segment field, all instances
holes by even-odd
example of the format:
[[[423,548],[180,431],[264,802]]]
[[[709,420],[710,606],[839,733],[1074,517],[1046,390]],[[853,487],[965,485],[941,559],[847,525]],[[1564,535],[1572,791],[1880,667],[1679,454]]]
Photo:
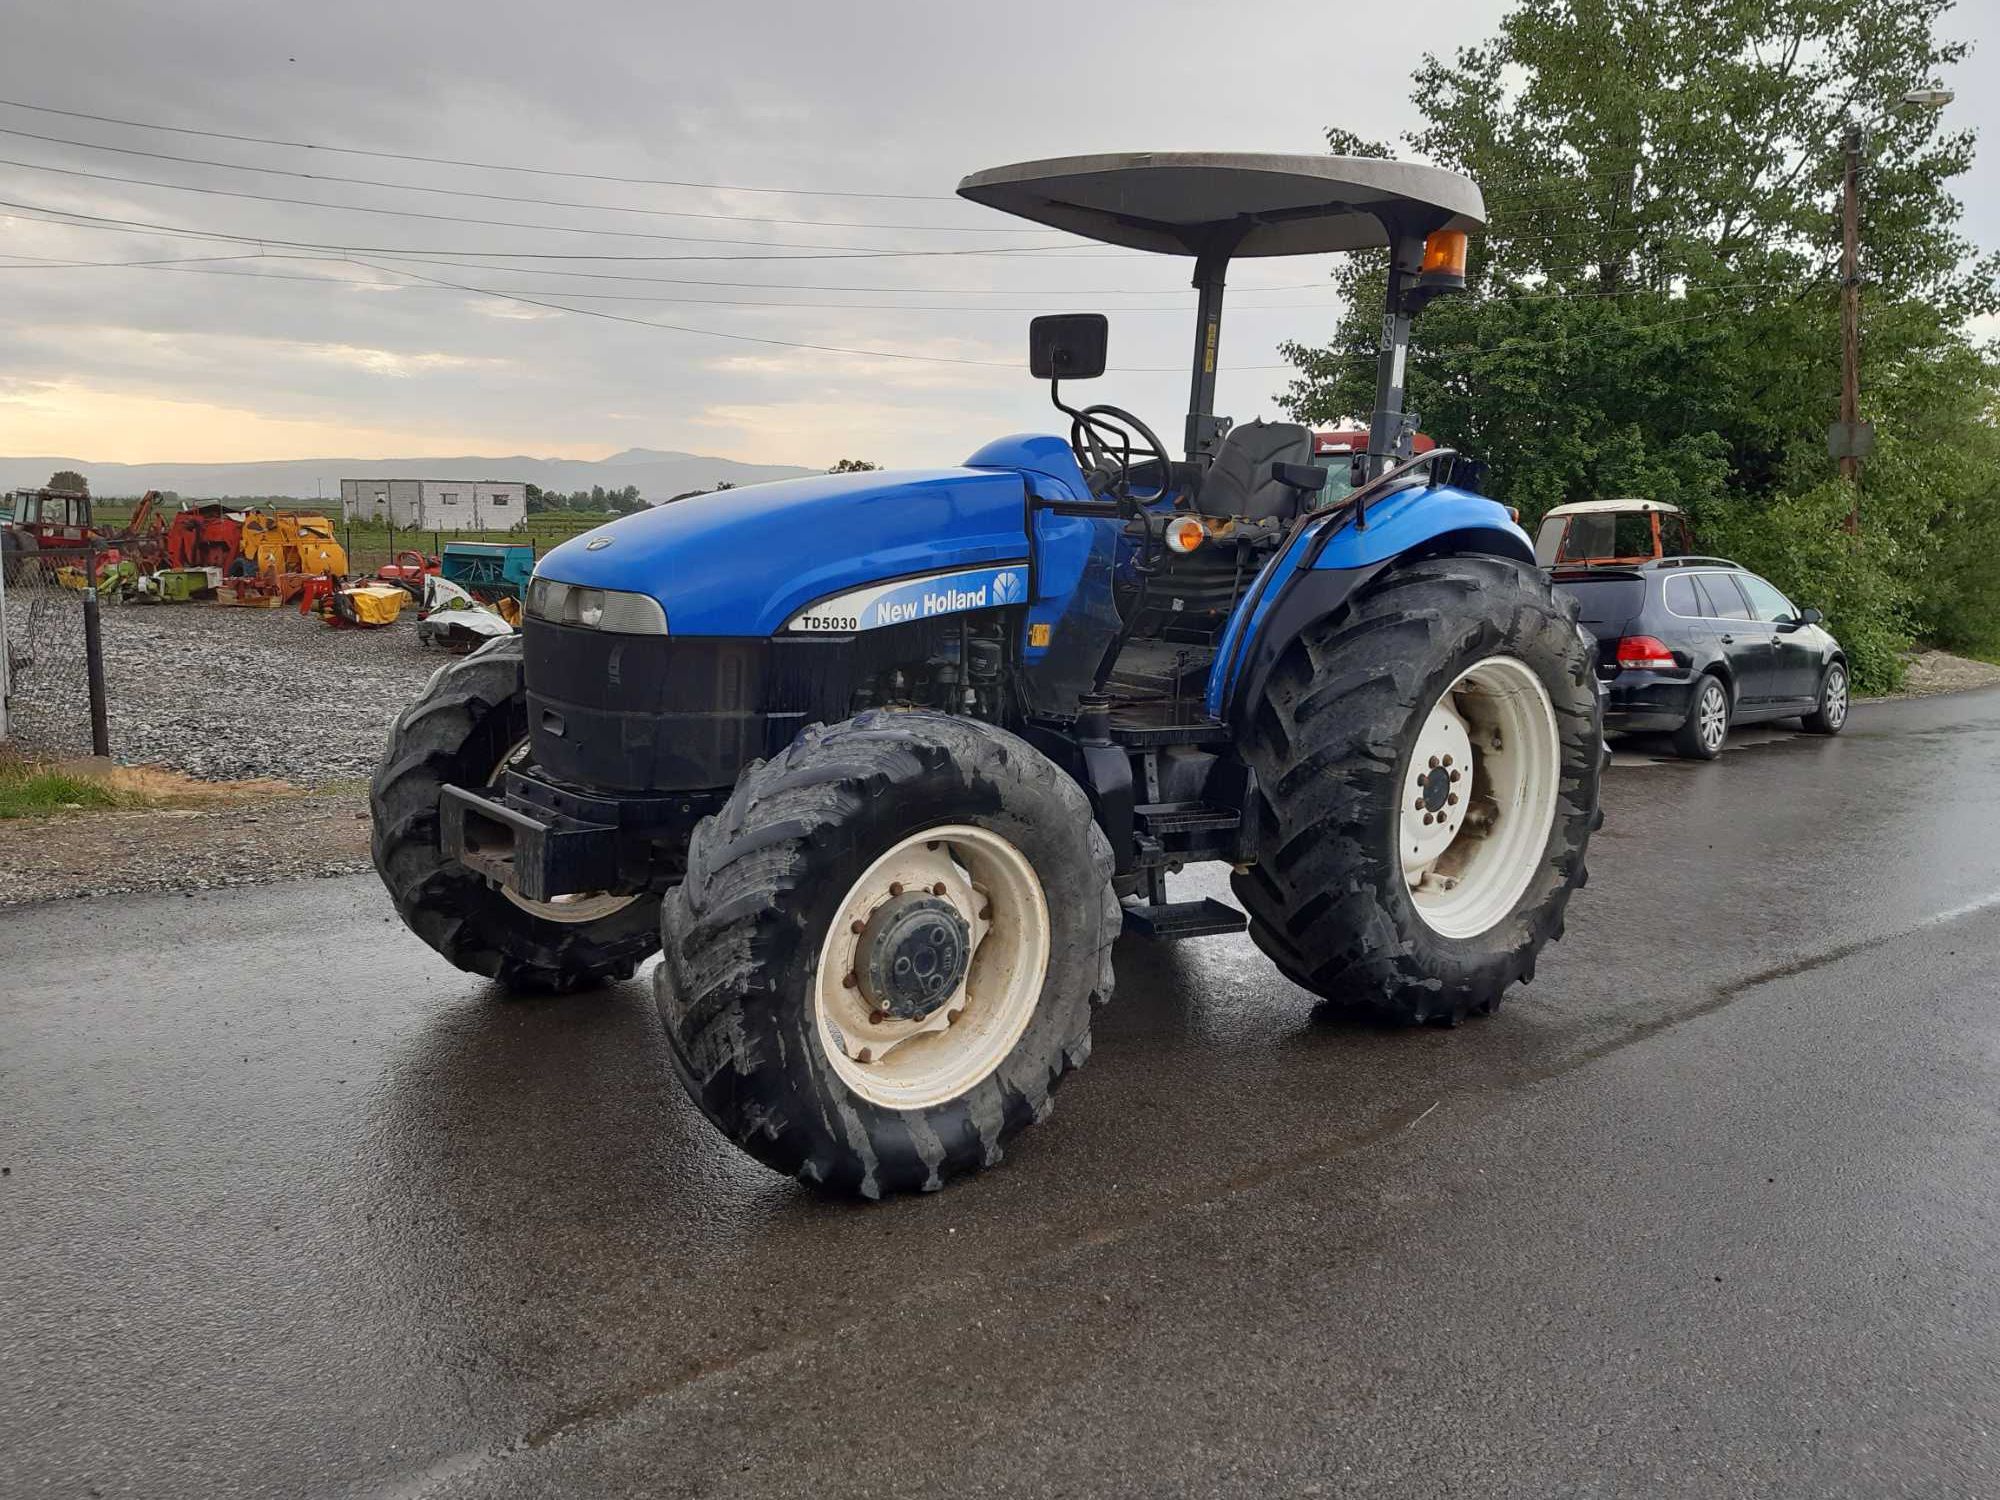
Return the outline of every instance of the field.
[[[351,573],[371,572],[407,548],[436,554],[447,540],[531,544],[537,556],[562,542],[615,518],[614,513],[555,510],[532,514],[510,529],[454,532],[394,528],[379,522],[348,522],[337,519],[338,504],[285,499],[267,501],[248,498],[225,501],[232,507],[328,515],[335,521],[335,529],[349,555]],[[136,503],[128,499],[96,502],[93,513],[99,527],[115,530],[128,522]]]

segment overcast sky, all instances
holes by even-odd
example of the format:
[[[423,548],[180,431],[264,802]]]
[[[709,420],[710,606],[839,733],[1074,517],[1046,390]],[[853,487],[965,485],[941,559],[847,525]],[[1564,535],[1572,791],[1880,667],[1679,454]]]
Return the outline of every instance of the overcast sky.
[[[128,461],[528,452],[591,459],[634,445],[823,466],[844,455],[897,464],[956,461],[991,435],[1053,424],[1025,365],[1025,320],[1035,312],[1100,307],[1112,316],[1111,364],[1092,394],[1141,411],[1177,447],[1192,321],[1187,262],[1071,243],[949,196],[966,171],[1021,159],[1098,150],[1193,148],[1316,152],[1328,123],[1388,137],[1416,123],[1407,77],[1418,47],[1445,53],[1493,31],[1501,0],[1432,0],[1426,4],[1011,0],[1007,4],[581,1],[561,6],[454,0],[257,3],[6,0],[0,99],[190,129],[621,177],[856,194],[823,196],[603,182],[302,150],[114,125],[0,104],[0,264],[0,321],[0,452]],[[1225,329],[1218,409],[1240,418],[1276,414],[1279,339],[1326,337],[1336,313],[1323,259],[1240,264]],[[45,263],[257,255],[243,242],[51,225],[35,209],[321,246],[170,268],[51,267]],[[622,323],[416,281],[419,276],[717,333],[965,360],[935,364],[795,349]],[[1988,159],[1961,186],[1974,239],[2000,245],[2000,168]],[[1965,0],[1950,29],[1983,45],[1966,75],[2000,67],[2000,0]],[[1963,76],[1949,119],[2000,137],[2000,92]],[[320,181],[63,144],[20,134],[321,175]],[[399,211],[380,215],[221,195],[250,193]],[[462,252],[649,258],[469,262]],[[322,180],[328,174],[422,187],[424,192]],[[202,194],[102,177],[220,189]]]

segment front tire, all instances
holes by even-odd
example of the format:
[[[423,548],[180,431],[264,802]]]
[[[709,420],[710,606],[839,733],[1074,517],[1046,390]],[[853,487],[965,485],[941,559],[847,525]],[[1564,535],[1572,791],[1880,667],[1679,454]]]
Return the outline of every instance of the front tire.
[[[514,896],[446,857],[440,845],[439,802],[444,786],[485,787],[522,753],[529,735],[520,637],[509,635],[439,669],[420,698],[398,716],[371,784],[374,864],[404,921],[418,936],[461,969],[495,979],[511,990],[528,993],[564,993],[628,978],[658,944],[654,902],[645,895],[596,895],[536,904]]]
[[[1304,630],[1274,667],[1243,743],[1260,785],[1260,859],[1232,882],[1256,942],[1287,976],[1341,1010],[1395,1023],[1451,1022],[1496,1009],[1509,985],[1531,978],[1539,949],[1561,933],[1567,899],[1585,880],[1586,842],[1600,819],[1601,717],[1590,648],[1542,574],[1522,563],[1482,555],[1418,559],[1394,570],[1342,612]]]
[[[748,768],[724,808],[695,829],[686,879],[664,901],[657,999],[673,1057],[692,1099],[731,1140],[767,1166],[829,1191],[866,1197],[939,1187],[952,1177],[997,1163],[1010,1136],[1048,1114],[1057,1082],[1088,1057],[1090,1008],[1112,994],[1111,945],[1121,928],[1109,847],[1079,786],[1024,741],[986,723],[922,711],[872,711],[831,727],[808,729],[775,759]]]
[[[1842,732],[1848,715],[1850,688],[1847,670],[1843,662],[1837,661],[1830,665],[1823,677],[1815,711],[1802,717],[1802,726],[1810,733],[1832,736]]]

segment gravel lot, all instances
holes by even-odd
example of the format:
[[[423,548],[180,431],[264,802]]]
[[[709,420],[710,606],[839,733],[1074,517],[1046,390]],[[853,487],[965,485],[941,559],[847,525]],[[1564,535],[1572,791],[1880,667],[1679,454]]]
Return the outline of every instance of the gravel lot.
[[[208,781],[271,777],[315,788],[369,777],[391,721],[447,656],[417,642],[413,610],[393,625],[374,630],[335,629],[294,609],[258,610],[218,607],[119,605],[103,611],[112,750],[121,763],[162,765]]]
[[[365,796],[355,791],[308,793],[233,793],[208,805],[67,813],[45,818],[0,820],[0,910],[58,899],[113,894],[195,891],[364,872],[370,868],[368,815]]]

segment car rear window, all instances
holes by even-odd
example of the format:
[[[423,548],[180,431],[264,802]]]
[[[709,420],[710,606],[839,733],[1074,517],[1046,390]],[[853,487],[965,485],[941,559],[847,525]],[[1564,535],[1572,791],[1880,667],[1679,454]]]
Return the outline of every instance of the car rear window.
[[[1620,626],[1641,613],[1645,602],[1645,582],[1639,577],[1627,575],[1616,577],[1559,577],[1554,580],[1556,588],[1577,600],[1581,622],[1587,625]]]
[[[1612,558],[1652,558],[1655,552],[1651,513],[1600,513],[1581,513],[1572,517],[1555,558],[1557,563]]]

